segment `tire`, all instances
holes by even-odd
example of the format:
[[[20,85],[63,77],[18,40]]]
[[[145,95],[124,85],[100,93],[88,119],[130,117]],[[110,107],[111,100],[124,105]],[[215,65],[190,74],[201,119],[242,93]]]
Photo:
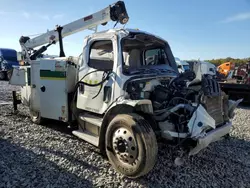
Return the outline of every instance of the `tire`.
[[[0,80],[5,80],[6,76],[6,73],[1,71],[0,72]]]
[[[9,70],[8,72],[7,70],[6,79],[9,81],[12,75],[12,71],[14,70]]]
[[[40,125],[44,123],[44,118],[42,118],[40,112],[36,112],[30,109],[30,117],[32,122],[36,124]]]
[[[157,159],[158,147],[156,137],[149,123],[141,116],[137,114],[119,114],[112,119],[107,128],[106,135],[105,134],[106,153],[110,162],[115,169],[119,172],[130,178],[137,178],[142,176],[146,174],[153,169]]]
[[[228,140],[229,138],[230,140],[230,134],[229,133],[225,135],[224,134],[224,138]]]

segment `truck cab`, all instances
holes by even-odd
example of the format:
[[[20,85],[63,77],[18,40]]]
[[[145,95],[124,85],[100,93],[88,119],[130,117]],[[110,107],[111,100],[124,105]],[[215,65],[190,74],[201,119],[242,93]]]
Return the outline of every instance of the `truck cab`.
[[[189,64],[190,70],[195,71],[195,72],[200,71],[202,75],[207,75],[216,76],[216,66],[213,64],[207,61],[195,60],[187,60],[189,61],[185,61]],[[198,68],[197,66],[198,64]]]
[[[17,54],[16,50],[12,49],[2,48],[0,48],[0,80],[9,80],[11,75],[11,72],[13,68],[13,66],[15,66],[19,65],[19,62],[17,60]]]
[[[107,83],[108,85],[103,86],[104,91],[100,91],[99,95],[93,100],[89,100],[96,94],[98,94],[99,87],[84,86],[83,92],[81,89],[78,93],[77,107],[83,109],[97,113],[102,114],[106,111],[110,104],[114,102],[118,97],[126,95],[127,91],[126,90],[127,84],[131,83],[135,78],[140,78],[142,74],[145,79],[158,75],[170,77],[174,77],[178,75],[177,65],[174,60],[170,47],[165,41],[144,32],[136,30],[124,30],[120,29],[118,30],[110,30],[104,33],[88,37],[84,46],[85,51],[84,52],[80,63],[79,80],[83,78],[89,83],[97,83],[102,82],[103,74],[112,72],[110,78]],[[153,61],[147,61],[148,57],[153,54],[159,56]],[[138,93],[137,93],[138,99],[145,98]],[[85,77],[86,74],[90,74],[89,75]]]

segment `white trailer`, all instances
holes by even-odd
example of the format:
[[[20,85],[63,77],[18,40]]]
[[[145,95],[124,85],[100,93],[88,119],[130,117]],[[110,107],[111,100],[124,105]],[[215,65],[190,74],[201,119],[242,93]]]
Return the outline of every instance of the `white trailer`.
[[[86,37],[83,43],[82,55],[78,57],[64,57],[62,38],[81,30],[92,28],[108,21],[113,21],[124,24],[129,20],[124,3],[120,1],[99,12],[61,27],[57,27],[57,31],[52,31],[32,39],[21,37],[20,42],[22,49],[22,66],[15,68],[11,77],[10,84],[22,86],[20,100],[18,92],[13,93],[14,106],[20,102],[29,106],[32,122],[42,124],[44,119],[52,119],[68,123],[74,129],[72,133],[78,137],[96,146],[107,155],[114,168],[128,177],[135,178],[147,174],[154,166],[156,162],[158,149],[157,144],[157,138],[163,138],[172,141],[184,151],[182,157],[196,154],[201,150],[207,147],[210,143],[218,140],[229,133],[232,125],[231,121],[236,103],[228,100],[226,95],[222,93],[216,80],[199,76],[200,80],[193,85],[189,83],[197,76],[190,72],[179,74],[175,60],[167,41],[157,36],[140,30],[122,29],[111,29],[106,31],[98,32]],[[60,58],[38,58],[46,49],[56,41],[60,41]],[[158,57],[153,61],[147,62],[150,56]],[[44,44],[49,44],[37,50],[33,48]]]

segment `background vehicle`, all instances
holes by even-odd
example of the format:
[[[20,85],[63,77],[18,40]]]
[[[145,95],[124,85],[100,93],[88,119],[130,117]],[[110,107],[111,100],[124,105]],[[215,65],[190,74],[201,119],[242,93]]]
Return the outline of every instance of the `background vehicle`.
[[[175,57],[175,61],[176,61],[178,67],[178,71],[181,73],[182,73],[186,71],[190,70],[189,64],[185,61],[178,59],[180,58]]]
[[[227,78],[233,70],[234,70],[235,66],[234,64],[230,62],[225,62],[227,63],[224,63],[220,65],[217,67],[217,71],[221,79],[222,78]]]
[[[232,126],[233,112],[239,102],[229,102],[226,95],[220,92],[219,85],[213,77],[206,77],[199,73],[195,74],[191,71],[180,74],[169,44],[163,39],[147,32],[130,29],[111,29],[106,31],[98,32],[86,37],[84,41],[82,54],[78,57],[65,57],[62,38],[78,31],[91,28],[98,25],[102,25],[111,20],[123,24],[127,23],[129,18],[123,2],[120,1],[96,13],[63,26],[35,38],[21,37],[20,41],[22,48],[22,60],[25,65],[14,69],[10,82],[14,85],[22,85],[21,94],[21,100],[17,99],[19,95],[13,95],[14,104],[21,102],[29,106],[32,121],[39,124],[44,122],[45,118],[66,122],[74,129],[72,133],[76,136],[98,147],[103,153],[107,155],[111,163],[116,170],[131,178],[136,178],[146,174],[155,166],[158,150],[157,138],[162,138],[172,141],[182,149],[183,156],[194,155],[211,143],[218,140],[229,132]],[[36,58],[42,53],[58,40],[61,54],[59,58]],[[37,50],[33,48],[47,44]],[[200,70],[201,64],[194,65]],[[149,60],[152,56],[157,58]]]
[[[200,68],[201,74],[205,75],[203,74],[207,74],[215,76],[216,74],[216,67],[215,65],[211,63],[206,61],[194,60],[188,60],[186,61],[189,65],[191,71],[192,70],[196,72],[198,70],[195,70],[196,65],[199,64],[202,66]]]
[[[219,65],[217,69],[219,73],[217,78],[223,91],[228,94],[231,99],[244,99],[243,102],[246,103],[250,103],[250,62],[246,63],[247,64],[242,64],[238,66],[235,66],[234,63],[228,62]]]
[[[12,49],[2,48],[0,48],[0,80],[5,80],[3,79],[9,80],[11,75],[11,72],[13,68],[13,66],[19,65],[19,62],[17,60],[17,54],[16,50]]]

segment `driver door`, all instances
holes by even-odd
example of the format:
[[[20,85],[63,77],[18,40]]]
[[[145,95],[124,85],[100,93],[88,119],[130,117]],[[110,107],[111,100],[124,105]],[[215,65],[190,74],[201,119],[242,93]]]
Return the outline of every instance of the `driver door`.
[[[79,72],[79,80],[84,81],[83,82],[91,85],[96,84],[102,82],[108,71],[112,72],[116,66],[117,62],[117,53],[116,40],[111,36],[102,37],[100,38],[95,38],[86,42],[85,49],[82,60],[81,66]],[[113,100],[113,96],[115,77],[113,73],[109,79],[104,82],[104,83],[97,86],[89,86],[85,84],[80,84],[80,87],[78,89],[77,108],[96,113],[101,114],[107,109]]]

